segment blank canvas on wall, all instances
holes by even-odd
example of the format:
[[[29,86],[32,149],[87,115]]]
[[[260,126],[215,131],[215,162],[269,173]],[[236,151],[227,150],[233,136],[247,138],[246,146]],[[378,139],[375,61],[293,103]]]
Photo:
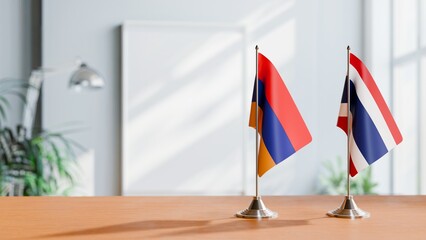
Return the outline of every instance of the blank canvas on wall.
[[[247,126],[247,103],[244,95],[245,61],[245,40],[244,29],[233,26],[209,24],[138,22],[126,22],[122,28],[122,195],[205,195],[242,194],[244,186],[244,130]]]

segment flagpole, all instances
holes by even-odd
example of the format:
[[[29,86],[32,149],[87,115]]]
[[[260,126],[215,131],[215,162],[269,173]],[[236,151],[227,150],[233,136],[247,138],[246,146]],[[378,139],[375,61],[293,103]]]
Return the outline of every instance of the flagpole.
[[[351,124],[351,117],[350,110],[351,106],[350,81],[349,74],[350,54],[350,47],[348,44],[347,49],[347,70],[346,74],[347,90],[347,195],[349,198],[350,194],[350,144]]]
[[[347,46],[347,70],[346,74],[347,102],[347,193],[345,197],[343,202],[340,207],[331,211],[327,212],[327,216],[342,218],[349,218],[353,219],[360,218],[367,218],[371,215],[369,213],[364,211],[358,207],[352,195],[350,195],[350,159],[351,161],[350,155],[351,151],[350,150],[350,143],[352,127],[351,114],[350,110],[351,106],[351,96],[350,91],[351,81],[349,76],[350,62],[350,46]]]
[[[258,156],[259,154],[259,128],[258,123],[259,125],[258,112],[258,107],[259,109],[258,101],[259,97],[258,78],[258,49],[259,49],[258,45],[255,46],[256,58],[256,72],[255,76],[256,92],[256,108],[255,112],[256,116],[256,142],[255,146],[256,150],[256,174],[255,172],[256,180],[256,185],[255,183],[256,190],[255,194],[256,198],[259,198],[259,188],[258,184],[259,180],[258,170],[259,166]]]
[[[259,168],[259,126],[259,116],[258,112],[259,104],[258,106],[259,94],[258,61],[258,50],[259,48],[257,44],[255,47],[256,57],[256,67],[255,82],[256,94],[255,92],[256,98],[255,116],[256,132],[256,152],[255,150],[256,156],[256,172],[255,195],[252,200],[248,208],[238,212],[234,215],[237,217],[244,218],[254,218],[258,219],[267,218],[275,218],[279,215],[277,213],[272,211],[266,207],[261,198],[259,194],[259,176],[258,172]]]

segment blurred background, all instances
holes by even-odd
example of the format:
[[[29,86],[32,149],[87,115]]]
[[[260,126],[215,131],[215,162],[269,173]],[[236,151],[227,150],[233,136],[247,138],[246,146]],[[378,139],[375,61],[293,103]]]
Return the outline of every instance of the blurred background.
[[[426,194],[426,164],[422,161],[426,153],[426,129],[422,124],[426,118],[426,2],[422,0],[320,0],[234,0],[230,1],[158,0],[0,0],[0,50],[1,172],[1,195],[254,195],[255,163],[255,130],[248,128],[248,116],[255,71],[255,44],[259,45],[260,51],[272,61],[282,76],[310,130],[313,142],[266,173],[260,180],[260,194],[265,195],[291,195],[340,194],[344,192],[346,161],[346,136],[336,125],[346,70],[346,48],[349,44],[353,52],[368,66],[392,112],[404,138],[402,143],[352,181],[354,192],[358,194]],[[69,78],[83,67],[76,59],[84,61],[105,83],[96,90],[86,89],[92,83],[84,82],[82,91],[75,91]]]

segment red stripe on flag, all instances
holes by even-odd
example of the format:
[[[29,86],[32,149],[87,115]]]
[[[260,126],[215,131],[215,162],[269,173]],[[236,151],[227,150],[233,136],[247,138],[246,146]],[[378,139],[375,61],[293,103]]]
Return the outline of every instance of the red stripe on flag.
[[[291,96],[280,75],[274,66],[266,57],[259,53],[258,56],[258,72],[260,81],[264,82],[266,98],[274,112],[278,118],[295,150],[295,152],[310,142],[311,142],[312,138],[306,125]]]
[[[348,126],[348,118],[345,116],[339,116],[338,119],[337,126],[340,128],[347,134]]]
[[[357,175],[358,171],[356,169],[354,164],[353,163],[352,158],[350,158],[350,176],[353,177],[356,175]]]
[[[399,144],[402,140],[402,136],[391,113],[376,84],[372,76],[366,67],[361,60],[357,58],[354,54],[350,53],[350,63],[358,72],[361,78],[371,93],[383,116],[391,132],[396,144]]]

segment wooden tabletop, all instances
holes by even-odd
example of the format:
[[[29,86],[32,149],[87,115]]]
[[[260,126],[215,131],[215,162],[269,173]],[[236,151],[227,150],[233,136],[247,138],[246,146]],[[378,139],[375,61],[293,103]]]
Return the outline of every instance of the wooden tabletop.
[[[265,203],[270,209],[279,212],[278,218],[270,220],[251,220],[235,218],[234,213],[248,207],[252,197],[232,197],[4,197],[0,198],[0,239],[160,239],[312,239],[354,239],[358,240],[373,239],[426,239],[426,196],[356,196],[355,199],[359,207],[371,213],[371,217],[367,219],[350,220],[326,217],[326,212],[339,206],[344,197],[340,196],[312,196],[262,197]]]

